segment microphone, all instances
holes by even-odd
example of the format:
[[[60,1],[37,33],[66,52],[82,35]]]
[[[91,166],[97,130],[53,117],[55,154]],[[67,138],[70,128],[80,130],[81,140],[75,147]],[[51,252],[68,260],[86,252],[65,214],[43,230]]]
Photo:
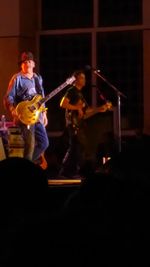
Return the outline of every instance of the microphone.
[[[95,72],[100,72],[100,70],[98,69],[96,69],[90,66],[91,65],[86,65],[85,68],[87,70],[91,70]]]

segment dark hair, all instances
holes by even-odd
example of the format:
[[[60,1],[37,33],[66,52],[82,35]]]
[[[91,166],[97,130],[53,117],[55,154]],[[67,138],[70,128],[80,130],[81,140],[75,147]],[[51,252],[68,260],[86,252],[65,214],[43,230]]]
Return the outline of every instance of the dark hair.
[[[22,52],[20,56],[19,65],[20,65],[24,62],[28,60],[32,60],[35,61],[33,53],[29,51],[25,51],[23,52]]]
[[[82,75],[80,74],[85,74],[84,70],[80,69],[81,70],[76,70],[73,74],[74,77],[77,78],[78,78],[78,76]]]

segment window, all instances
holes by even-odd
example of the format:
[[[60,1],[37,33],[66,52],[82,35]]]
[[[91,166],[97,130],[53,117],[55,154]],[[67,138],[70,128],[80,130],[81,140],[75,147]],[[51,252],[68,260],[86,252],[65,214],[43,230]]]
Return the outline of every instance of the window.
[[[125,1],[119,0],[100,0],[99,3],[99,26],[102,27],[108,26],[113,27],[111,26],[131,25],[135,25],[142,24],[142,0],[123,0]]]
[[[55,0],[50,1],[44,0],[42,2],[42,30],[53,29],[78,28],[91,27],[93,26],[93,1],[91,0],[79,0],[73,1],[75,0],[65,1],[60,0],[54,1]]]
[[[97,52],[98,50],[97,58],[97,62],[100,67],[102,75],[103,75],[119,90],[127,97],[121,99],[123,115],[127,115],[129,118],[130,127],[139,127],[141,122],[142,114],[142,99],[143,101],[142,92],[142,31],[124,31],[126,32],[101,33],[97,35]],[[111,88],[102,81],[99,86],[100,86],[102,91],[106,96],[109,99],[116,103],[117,98],[115,97],[115,93],[112,88]]]
[[[47,94],[51,91],[58,87],[61,83],[65,82],[66,79],[71,76],[76,69],[83,69],[85,65],[91,61],[91,53],[90,55],[91,47],[91,41],[90,34],[75,34],[71,35],[51,35],[41,36],[40,41],[40,71],[43,77],[44,84],[45,90]],[[66,89],[65,88],[60,92],[51,100],[47,104],[51,112],[49,112],[49,118],[51,122],[50,124],[50,128],[56,130],[61,130],[64,126],[64,112],[59,107],[59,103],[62,96],[63,96]],[[84,90],[86,95],[87,100],[91,100],[91,88]],[[88,82],[87,85],[88,88]]]
[[[64,1],[60,0],[54,1],[41,0],[41,31],[39,31],[40,49],[39,59],[40,63],[40,71],[43,77],[46,93],[55,89],[62,83],[77,69],[82,68],[86,65],[92,65],[92,61],[100,69],[102,74],[117,88],[127,96],[126,100],[121,98],[122,110],[122,116],[126,118],[129,123],[129,127],[134,128],[142,127],[143,115],[143,84],[142,80],[143,72],[143,49],[142,45],[143,39],[143,31],[139,29],[142,23],[142,0],[78,0]],[[91,72],[87,72],[87,89],[83,90],[87,101],[90,104],[95,102],[95,98],[99,103],[99,97],[96,88],[100,88],[105,95],[116,105],[116,99],[112,90],[99,78],[95,79],[97,84],[91,82]],[[50,122],[49,124],[50,130],[58,130],[64,128],[64,112],[59,107],[60,100],[66,89],[65,89],[47,103],[50,111],[48,114]]]

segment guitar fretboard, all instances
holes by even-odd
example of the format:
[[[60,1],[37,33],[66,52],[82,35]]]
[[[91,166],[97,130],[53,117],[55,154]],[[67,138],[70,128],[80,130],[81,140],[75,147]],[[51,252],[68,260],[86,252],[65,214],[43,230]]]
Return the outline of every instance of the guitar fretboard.
[[[69,84],[70,84],[75,81],[75,77],[73,75],[72,77],[68,79],[62,84],[55,89],[45,97],[40,100],[40,104],[46,103],[47,101],[53,97],[63,89]]]

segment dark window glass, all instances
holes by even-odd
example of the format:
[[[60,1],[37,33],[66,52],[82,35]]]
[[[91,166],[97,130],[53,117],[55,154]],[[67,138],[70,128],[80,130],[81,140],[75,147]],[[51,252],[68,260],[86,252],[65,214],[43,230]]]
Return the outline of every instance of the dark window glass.
[[[99,26],[104,26],[102,27],[109,26],[130,25],[135,25],[142,24],[142,0],[100,0],[99,3]]]
[[[75,35],[65,35],[41,36],[40,43],[40,72],[43,77],[44,84],[46,95],[52,91],[60,85],[65,82],[67,78],[71,76],[75,70],[79,69],[83,69],[86,64],[89,64],[91,57],[90,51],[91,51],[91,34],[79,34]],[[48,111],[48,116],[50,122],[48,126],[51,131],[61,130],[64,126],[64,112],[59,106],[60,101],[65,92],[67,88],[66,87],[50,100],[46,103],[49,108]],[[89,82],[87,80],[87,85],[83,91],[87,100],[91,100],[91,90],[87,89]]]
[[[108,79],[107,80],[124,94],[126,95],[126,99],[121,97],[121,105],[122,119],[127,123],[128,127],[134,128],[138,127],[142,127],[143,108],[142,83],[142,32],[138,31],[126,32],[102,33],[98,33],[97,45],[97,49],[98,53],[97,58],[97,63],[101,71],[101,75]],[[111,87],[105,83],[102,79],[98,79],[99,87],[108,100],[111,100],[117,106],[117,98],[115,93]],[[123,127],[127,127],[124,125],[122,124]]]
[[[57,0],[58,1],[50,0],[51,1],[46,0],[42,0],[42,29],[45,30],[52,29],[56,29],[73,28],[92,27],[93,23],[93,1],[91,0],[75,0],[77,1],[71,0],[67,1]]]

